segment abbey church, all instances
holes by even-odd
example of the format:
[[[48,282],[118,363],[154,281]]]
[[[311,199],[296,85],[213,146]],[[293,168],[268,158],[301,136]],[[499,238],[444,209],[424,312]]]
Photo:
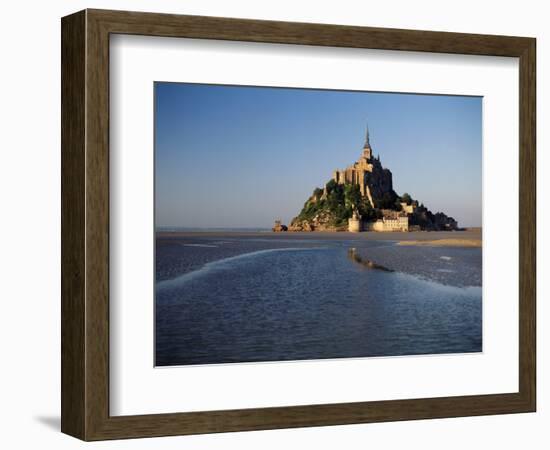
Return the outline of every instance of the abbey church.
[[[366,137],[361,156],[357,162],[343,170],[335,170],[332,177],[335,182],[342,185],[346,184],[359,185],[361,195],[367,197],[371,205],[375,206],[375,200],[383,199],[384,194],[393,192],[392,174],[390,170],[383,168],[379,157],[373,157],[370,142],[369,130],[367,125]]]

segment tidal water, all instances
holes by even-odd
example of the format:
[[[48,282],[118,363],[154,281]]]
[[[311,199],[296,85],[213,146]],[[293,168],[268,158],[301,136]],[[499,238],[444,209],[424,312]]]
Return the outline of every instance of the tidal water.
[[[158,366],[292,360],[475,352],[482,352],[482,329],[481,248],[458,248],[398,246],[390,241],[299,239],[275,239],[268,237],[212,237],[202,235],[195,237],[171,237],[156,238],[155,359]],[[350,257],[350,248],[359,255],[391,270],[387,271],[369,268]]]

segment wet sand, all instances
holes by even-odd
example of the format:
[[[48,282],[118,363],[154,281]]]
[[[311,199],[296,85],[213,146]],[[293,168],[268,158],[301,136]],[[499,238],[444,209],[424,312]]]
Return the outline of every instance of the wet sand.
[[[302,233],[244,232],[216,230],[210,232],[159,233],[156,238],[155,257],[156,284],[155,295],[155,361],[158,366],[401,355],[480,352],[482,348],[482,248],[400,245],[395,244],[404,239],[427,242],[439,239],[467,239],[481,236],[480,232],[360,233]]]
[[[481,239],[454,239],[449,239],[423,240],[403,240],[397,243],[398,245],[405,246],[427,246],[450,247],[482,247],[482,243]]]
[[[316,240],[340,240],[344,239],[349,240],[399,241],[400,245],[410,245],[453,246],[477,247],[481,246],[481,240],[482,232],[480,228],[462,231],[442,232],[362,232],[358,233],[346,232],[273,232],[269,231],[263,232],[246,232],[240,231],[236,232],[224,231],[191,231],[157,232],[157,238],[180,238],[203,237],[219,238],[230,237],[245,237],[278,240],[290,240],[294,239],[305,240],[309,239]]]

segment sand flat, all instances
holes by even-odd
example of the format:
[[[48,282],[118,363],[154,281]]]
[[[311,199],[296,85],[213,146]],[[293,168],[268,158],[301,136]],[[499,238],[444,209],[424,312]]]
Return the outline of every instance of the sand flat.
[[[403,240],[398,242],[398,245],[405,246],[428,246],[451,247],[482,247],[482,243],[481,239],[470,239],[451,238],[447,239],[425,240]]]
[[[309,239],[316,240],[339,240],[343,239],[358,240],[384,240],[402,242],[414,242],[408,245],[441,245],[442,242],[452,242],[446,245],[462,246],[457,242],[470,242],[469,246],[481,246],[482,232],[480,228],[461,231],[452,231],[428,232],[424,231],[412,232],[328,232],[324,231],[302,232],[279,232],[279,233],[268,231],[263,232],[251,231],[190,231],[157,231],[156,235],[157,239],[170,238],[210,237],[223,238],[230,238],[234,237],[251,238],[258,238],[274,240],[290,240],[294,239],[305,240]],[[430,244],[417,244],[420,242],[430,242]],[[434,242],[441,242],[438,244],[434,244]],[[476,245],[472,245],[475,241]]]

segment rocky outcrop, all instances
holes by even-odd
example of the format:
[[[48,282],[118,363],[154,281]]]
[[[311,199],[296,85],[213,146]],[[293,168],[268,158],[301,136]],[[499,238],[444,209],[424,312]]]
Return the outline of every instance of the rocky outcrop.
[[[355,248],[349,248],[348,251],[348,258],[357,263],[363,266],[368,268],[388,272],[394,272],[394,270],[386,267],[382,265],[376,263],[368,259],[364,259],[356,250]]]
[[[453,218],[441,212],[433,213],[423,206],[415,207],[413,212],[409,216],[409,221],[410,225],[417,227],[421,230],[434,231],[454,231],[459,229],[457,221]]]
[[[294,218],[289,227],[289,231],[303,231],[307,232],[316,231],[345,231],[348,227],[344,224],[337,225],[335,218],[328,210],[322,210],[310,218],[306,219],[299,217]]]
[[[367,194],[371,203],[375,207],[386,207],[394,203],[397,196],[393,189],[393,182],[391,170],[383,168],[379,160],[374,160],[373,168],[372,172],[365,172],[365,182]]]

